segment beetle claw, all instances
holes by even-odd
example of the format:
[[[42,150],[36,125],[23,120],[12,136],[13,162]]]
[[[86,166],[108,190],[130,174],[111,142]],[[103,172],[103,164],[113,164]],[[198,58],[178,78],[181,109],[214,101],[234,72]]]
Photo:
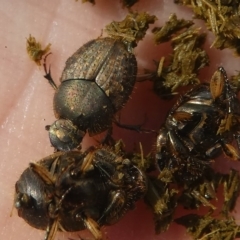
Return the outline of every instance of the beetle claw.
[[[57,86],[52,78],[51,73],[51,65],[49,65],[49,70],[47,70],[47,67],[46,60],[49,55],[52,54],[51,52],[47,54],[44,59],[44,63],[43,64],[45,73],[44,78],[46,78],[51,86],[56,90],[57,88]]]

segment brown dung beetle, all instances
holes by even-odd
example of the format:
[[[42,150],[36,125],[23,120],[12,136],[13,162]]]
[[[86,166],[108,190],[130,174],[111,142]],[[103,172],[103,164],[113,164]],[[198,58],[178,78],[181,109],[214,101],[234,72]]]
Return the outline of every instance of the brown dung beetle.
[[[181,182],[193,182],[201,179],[208,170],[212,159],[218,155],[222,151],[233,160],[239,160],[239,155],[238,151],[240,147],[240,127],[239,123],[240,117],[240,103],[228,80],[225,70],[221,66],[214,74],[211,79],[210,84],[200,84],[182,96],[173,107],[168,115],[164,124],[161,128],[157,140],[157,149],[156,157],[160,170],[167,169],[171,171],[176,181]],[[235,138],[238,150],[231,144]]]
[[[93,235],[98,240],[102,239],[101,226],[114,224],[130,209],[134,207],[135,202],[144,196],[147,190],[147,180],[145,174],[128,159],[118,155],[109,149],[110,148],[91,149],[83,153],[79,151],[57,152],[35,163],[30,163],[29,167],[23,172],[15,186],[15,198],[14,202],[20,216],[30,225],[35,228],[46,230],[45,240],[53,240],[57,231],[66,231],[70,232],[88,229]]]
[[[91,136],[95,135],[104,131],[111,127],[114,115],[117,111],[121,109],[128,99],[133,89],[136,80],[137,68],[137,64],[136,59],[129,44],[125,44],[123,40],[111,38],[98,38],[85,44],[74,53],[67,61],[60,80],[61,84],[57,87],[46,68],[46,64],[44,64],[46,74],[45,77],[56,90],[53,103],[55,115],[57,119],[51,126],[47,126],[49,133],[51,144],[57,149],[63,151],[67,151],[77,147],[80,143],[86,132]]]

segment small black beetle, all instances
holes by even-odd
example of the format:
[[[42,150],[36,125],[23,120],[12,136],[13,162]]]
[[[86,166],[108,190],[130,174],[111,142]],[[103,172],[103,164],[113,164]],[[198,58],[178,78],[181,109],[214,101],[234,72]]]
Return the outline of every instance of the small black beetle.
[[[57,230],[73,232],[88,228],[97,240],[102,239],[101,226],[114,224],[130,209],[134,207],[135,202],[144,196],[147,190],[147,180],[145,174],[128,159],[117,155],[108,148],[99,148],[97,149],[92,149],[84,153],[78,151],[58,152],[51,155],[35,163],[31,163],[29,167],[23,172],[15,186],[15,206],[18,211],[18,215],[24,219],[28,224],[35,228],[46,230],[46,235],[45,240],[53,240]]]
[[[58,88],[51,77],[50,72],[47,74],[46,65],[44,65],[46,73],[45,77],[56,90],[54,98],[54,112],[57,119],[52,125],[48,127],[51,144],[58,150],[67,151],[77,147],[87,131],[92,136],[110,128],[112,123],[114,114],[123,107],[124,104],[128,99],[133,89],[136,80],[137,68],[136,58],[129,48],[122,40],[110,38],[100,38],[89,42],[75,52],[67,61],[61,77],[61,83]]]
[[[179,182],[188,181],[193,182],[201,179],[205,172],[210,166],[210,160],[218,155],[222,149],[226,155],[235,160],[239,160],[239,152],[230,144],[235,137],[239,150],[240,144],[240,103],[235,93],[231,87],[224,69],[221,66],[214,74],[211,79],[210,84],[200,84],[182,96],[174,106],[168,115],[164,124],[160,130],[157,140],[157,148],[156,159],[161,170],[166,168],[172,171],[175,180]]]

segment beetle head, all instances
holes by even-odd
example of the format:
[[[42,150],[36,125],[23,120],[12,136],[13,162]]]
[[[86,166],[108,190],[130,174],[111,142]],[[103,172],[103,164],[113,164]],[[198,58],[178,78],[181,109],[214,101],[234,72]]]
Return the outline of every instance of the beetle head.
[[[35,228],[42,229],[46,229],[48,225],[49,221],[49,216],[48,212],[49,204],[51,200],[50,198],[50,194],[46,194],[50,191],[49,187],[40,179],[38,175],[29,168],[27,168],[20,177],[20,179],[16,182],[15,189],[15,194],[14,205],[18,211],[18,215],[24,219],[27,223]]]
[[[49,132],[49,136],[52,146],[61,151],[68,151],[75,148],[79,146],[85,133],[77,128],[72,122],[72,121],[64,119],[58,119],[51,125],[46,127]]]

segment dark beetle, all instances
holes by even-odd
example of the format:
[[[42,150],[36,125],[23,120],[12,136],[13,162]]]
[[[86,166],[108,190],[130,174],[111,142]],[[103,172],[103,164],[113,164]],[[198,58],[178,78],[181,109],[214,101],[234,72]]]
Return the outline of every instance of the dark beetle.
[[[62,74],[60,87],[57,87],[51,77],[50,72],[45,76],[56,90],[54,98],[54,109],[55,115],[58,120],[48,127],[49,131],[50,140],[52,144],[56,149],[65,151],[70,150],[78,146],[86,132],[92,136],[110,128],[112,123],[114,114],[121,109],[131,93],[136,80],[137,68],[137,64],[135,56],[131,52],[126,44],[121,40],[110,38],[100,38],[90,41],[84,45],[68,59]]]
[[[202,176],[208,171],[210,164],[210,160],[217,156],[223,150],[226,155],[235,160],[239,159],[238,152],[231,144],[235,137],[239,150],[240,142],[240,127],[239,122],[240,118],[240,103],[231,87],[223,68],[219,68],[214,74],[209,84],[200,84],[182,96],[174,106],[168,115],[164,124],[159,133],[157,141],[157,152],[156,157],[161,170],[166,168],[172,171],[173,175],[178,182],[201,180]]]
[[[29,167],[23,172],[15,186],[15,206],[18,211],[18,215],[24,219],[28,224],[35,228],[46,230],[46,235],[45,240],[53,240],[57,230],[71,232],[85,229],[89,229],[96,239],[102,239],[101,226],[115,224],[129,209],[133,208],[136,201],[144,196],[147,190],[147,181],[144,173],[132,164],[130,160],[117,155],[107,148],[91,149],[84,153],[78,151],[60,152],[55,153],[35,163],[31,163]]]

